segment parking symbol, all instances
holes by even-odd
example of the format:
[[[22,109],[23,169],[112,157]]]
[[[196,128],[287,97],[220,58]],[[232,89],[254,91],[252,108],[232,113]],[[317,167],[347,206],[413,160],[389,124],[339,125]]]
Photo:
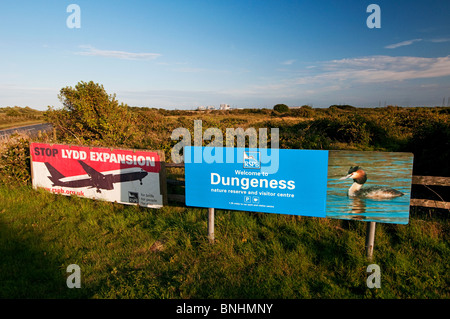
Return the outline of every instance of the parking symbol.
[[[244,196],[244,202],[247,203],[251,203],[251,197],[249,196]]]

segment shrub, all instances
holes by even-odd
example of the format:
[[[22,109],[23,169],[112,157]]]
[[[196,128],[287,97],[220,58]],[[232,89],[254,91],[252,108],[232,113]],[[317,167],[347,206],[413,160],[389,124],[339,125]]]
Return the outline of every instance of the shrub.
[[[75,88],[69,87],[61,88],[59,98],[63,105],[63,109],[57,110],[50,108],[46,113],[46,119],[56,127],[62,140],[69,142],[96,144],[100,143],[107,146],[124,145],[132,143],[137,131],[135,128],[134,117],[127,105],[119,104],[114,95],[108,95],[102,85],[91,82],[78,82]]]
[[[314,121],[311,126],[311,129],[319,134],[323,134],[333,140],[344,143],[355,144],[359,144],[362,146],[368,145],[370,141],[370,134],[366,128],[367,124],[358,116],[353,116],[349,117],[345,116],[339,117],[331,117],[319,119]]]
[[[350,111],[355,111],[356,109],[355,107],[350,105],[345,104],[343,105],[332,105],[328,108],[332,109],[336,109]]]
[[[447,121],[443,120],[440,121],[437,120],[426,123],[415,131],[407,146],[407,151],[410,151],[414,153],[414,174],[421,175],[450,176],[450,167],[449,163],[450,153],[450,126]]]
[[[290,109],[289,115],[291,116],[298,117],[311,118],[315,116],[315,112],[313,108],[312,107],[307,105],[304,105],[299,108],[294,108]]]
[[[30,154],[29,149],[30,141],[26,136],[15,134],[10,136],[9,140],[1,145],[0,152],[0,183],[8,185],[24,185],[31,184]]]
[[[288,106],[284,104],[278,104],[273,107],[274,111],[281,113],[286,113],[290,111],[288,110],[290,110]]]

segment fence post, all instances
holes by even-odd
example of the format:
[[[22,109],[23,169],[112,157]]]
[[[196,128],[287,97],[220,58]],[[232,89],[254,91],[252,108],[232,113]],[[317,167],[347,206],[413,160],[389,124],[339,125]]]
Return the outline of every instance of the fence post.
[[[214,208],[208,208],[208,238],[210,242],[210,243],[214,243]]]
[[[367,224],[366,243],[366,253],[368,260],[372,260],[373,254],[374,244],[375,234],[375,230],[376,222],[368,222]]]

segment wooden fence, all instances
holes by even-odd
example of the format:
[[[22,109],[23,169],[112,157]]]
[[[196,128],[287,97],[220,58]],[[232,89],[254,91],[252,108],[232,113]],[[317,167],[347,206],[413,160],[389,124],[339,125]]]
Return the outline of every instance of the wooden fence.
[[[443,200],[441,196],[429,187],[427,186],[450,186],[450,177],[421,176],[412,176],[412,184],[417,185],[422,185],[429,189],[442,199],[441,201],[426,199],[418,199],[414,198],[410,200],[410,206],[419,206],[431,208],[438,208],[450,210],[450,203]],[[185,196],[180,194],[168,194],[168,199],[171,201],[183,203],[185,202]],[[167,179],[167,184],[177,186],[184,186],[185,182],[179,180]],[[166,163],[166,168],[184,168],[184,163],[177,164],[171,163]]]
[[[421,176],[412,176],[412,184],[419,185],[423,185],[430,190],[436,194],[442,201],[431,200],[425,199],[411,199],[410,204],[412,206],[418,206],[434,208],[441,208],[449,210],[450,208],[450,203],[443,200],[443,198],[436,192],[432,189],[427,186],[450,186],[450,177]]]

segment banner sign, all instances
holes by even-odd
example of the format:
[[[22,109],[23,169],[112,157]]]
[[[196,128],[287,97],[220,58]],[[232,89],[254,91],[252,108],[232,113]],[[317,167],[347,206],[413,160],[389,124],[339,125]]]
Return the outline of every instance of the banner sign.
[[[88,198],[155,208],[159,208],[163,206],[165,200],[164,171],[164,153],[157,151],[144,151],[85,147],[53,144],[31,143],[30,148],[32,176],[32,183],[34,188],[43,188],[51,192],[66,195],[75,195]]]
[[[412,153],[367,152],[311,150],[265,149],[225,148],[217,147],[194,147],[188,146],[184,148],[186,188],[186,205],[190,206],[272,213],[360,220],[404,224],[408,224],[412,174]]]

